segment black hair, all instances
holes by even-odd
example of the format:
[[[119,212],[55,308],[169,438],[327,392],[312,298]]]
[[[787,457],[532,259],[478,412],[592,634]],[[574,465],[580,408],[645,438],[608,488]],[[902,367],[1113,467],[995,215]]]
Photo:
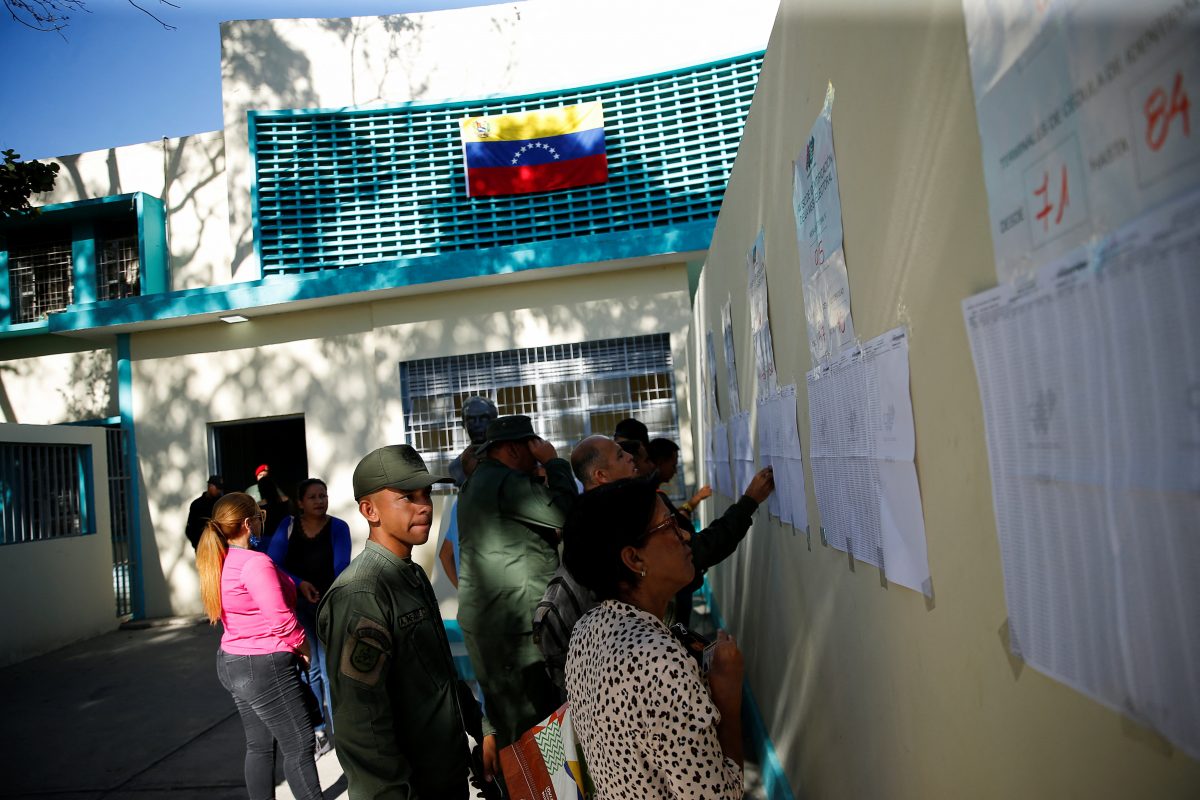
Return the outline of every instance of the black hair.
[[[622,585],[635,586],[640,578],[622,562],[621,551],[628,546],[640,546],[654,516],[658,495],[654,486],[645,480],[630,478],[603,485],[582,494],[576,500],[563,529],[563,559],[568,570],[577,581],[593,591],[600,600],[615,598]]]
[[[326,482],[321,479],[312,477],[302,480],[297,486],[294,498],[297,505],[303,498],[308,488],[318,484],[328,490]]]
[[[625,439],[639,441],[645,445],[649,444],[648,430],[645,424],[634,418],[627,418],[618,422],[614,430],[614,437],[621,437]]]
[[[666,438],[655,438],[648,443],[647,448],[647,453],[650,461],[657,465],[666,462],[674,454],[679,452],[680,448],[674,441]]]
[[[637,459],[645,445],[639,440],[627,439],[617,444],[621,447],[621,449],[633,456],[635,460]]]

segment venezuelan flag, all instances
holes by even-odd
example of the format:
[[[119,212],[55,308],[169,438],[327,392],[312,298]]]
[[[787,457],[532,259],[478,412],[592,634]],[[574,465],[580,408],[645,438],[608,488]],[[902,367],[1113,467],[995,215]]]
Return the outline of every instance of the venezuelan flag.
[[[468,193],[471,197],[506,195],[555,190],[605,182],[608,174],[601,101],[572,106],[485,117],[472,117],[461,120],[461,128]]]

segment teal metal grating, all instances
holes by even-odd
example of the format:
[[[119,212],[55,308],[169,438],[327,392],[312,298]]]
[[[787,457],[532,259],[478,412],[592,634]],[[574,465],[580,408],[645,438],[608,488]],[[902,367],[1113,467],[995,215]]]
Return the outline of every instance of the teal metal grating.
[[[645,229],[716,219],[762,64],[762,52],[663,74],[548,94],[435,105],[364,110],[250,112],[250,137],[255,163],[256,241],[264,275],[347,267],[450,252]],[[555,192],[495,198],[467,198],[458,121],[464,117],[548,108],[596,100],[603,101],[610,180],[604,184]]]

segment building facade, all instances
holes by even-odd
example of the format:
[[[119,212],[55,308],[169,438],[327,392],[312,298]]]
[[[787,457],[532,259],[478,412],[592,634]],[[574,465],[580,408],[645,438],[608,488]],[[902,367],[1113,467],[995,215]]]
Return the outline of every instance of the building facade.
[[[126,449],[110,455],[132,475],[126,524],[130,541],[117,590],[118,612],[151,617],[200,611],[192,548],[182,534],[188,508],[212,471],[224,474],[228,490],[247,487],[264,461],[285,490],[310,474],[329,482],[332,513],[349,521],[359,544],[365,537],[350,490],[350,474],[361,455],[384,442],[411,441],[434,467],[443,466],[468,442],[458,422],[462,399],[477,393],[493,398],[502,413],[527,413],[560,451],[632,414],[690,448],[686,352],[692,282],[702,264],[757,80],[774,7],[761,2],[734,14],[716,3],[615,4],[602,20],[568,4],[537,2],[384,18],[237,21],[222,24],[223,130],[60,158],[61,176],[38,214],[0,227],[0,412],[9,423],[94,425],[124,431]],[[466,194],[459,119],[602,102],[609,174],[605,183],[553,192],[475,199]],[[417,552],[453,617],[453,592],[434,564],[433,543]]]

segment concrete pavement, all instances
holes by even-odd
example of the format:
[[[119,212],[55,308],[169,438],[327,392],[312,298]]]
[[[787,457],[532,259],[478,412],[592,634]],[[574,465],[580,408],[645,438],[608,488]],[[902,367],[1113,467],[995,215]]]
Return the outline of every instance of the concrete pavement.
[[[217,680],[214,662],[221,631],[200,618],[159,621],[149,626],[118,630],[0,670],[0,708],[6,714],[0,756],[0,798],[38,798],[42,800],[245,800],[243,773],[245,738],[234,704]],[[317,762],[325,800],[346,796],[346,782],[333,751]],[[746,798],[763,798],[761,779],[754,764],[746,764]],[[283,778],[281,758],[276,773],[277,800],[294,800]]]
[[[166,797],[181,800],[245,799],[243,772],[244,735],[234,704],[217,680],[214,663],[220,630],[190,618],[159,627],[116,631],[0,670],[0,704],[8,721],[0,754],[0,797],[64,800],[143,800]],[[345,781],[333,752],[317,762],[326,800],[345,796]],[[279,763],[277,798],[291,800]]]

